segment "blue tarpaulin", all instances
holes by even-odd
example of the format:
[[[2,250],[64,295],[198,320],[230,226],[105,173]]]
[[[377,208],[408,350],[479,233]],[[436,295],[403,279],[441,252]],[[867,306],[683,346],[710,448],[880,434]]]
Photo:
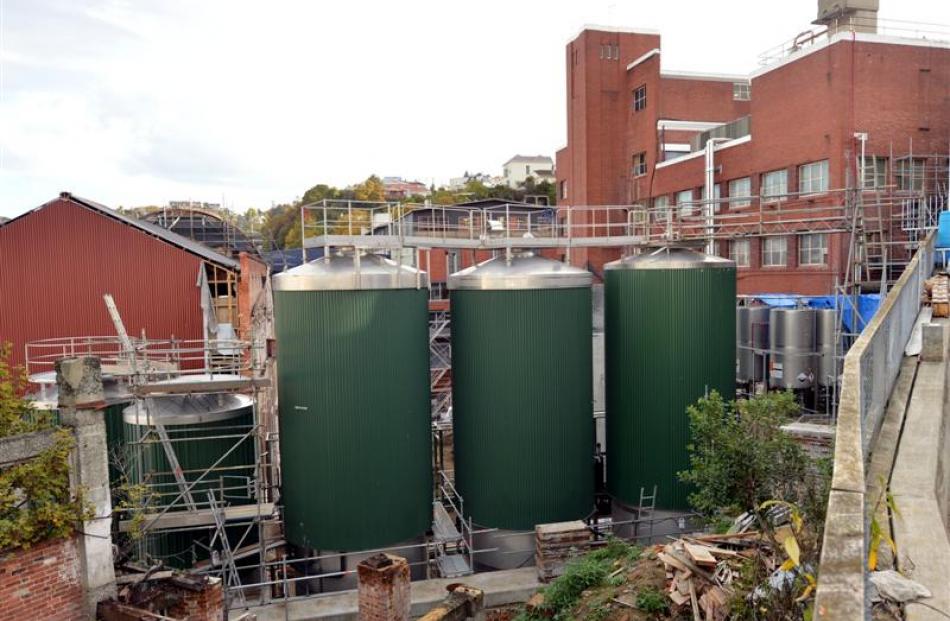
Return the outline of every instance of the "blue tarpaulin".
[[[842,323],[847,331],[853,333],[860,333],[870,320],[879,307],[881,298],[880,294],[859,294],[857,298],[858,322],[854,325],[852,304],[853,298],[849,296],[839,296],[839,306],[842,310]],[[790,294],[764,294],[751,296],[767,305],[775,307],[795,307],[802,303],[811,308],[835,308],[835,296],[805,296]]]

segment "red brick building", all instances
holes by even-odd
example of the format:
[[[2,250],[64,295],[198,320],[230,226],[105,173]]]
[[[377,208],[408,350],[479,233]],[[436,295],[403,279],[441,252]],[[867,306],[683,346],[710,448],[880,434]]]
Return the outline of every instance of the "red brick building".
[[[751,76],[673,72],[663,66],[660,34],[651,31],[588,27],[567,45],[567,146],[557,153],[558,204],[563,206],[636,205],[646,229],[660,239],[708,241],[717,253],[739,259],[739,293],[767,292],[830,293],[847,271],[848,255],[864,262],[867,281],[886,268],[891,275],[911,251],[916,238],[946,204],[950,119],[950,42],[864,32],[838,25],[785,45]],[[600,273],[603,263],[620,255],[617,249],[576,250],[571,261]],[[707,182],[706,144],[713,139],[711,177]],[[578,208],[575,221],[595,216]],[[852,230],[855,234],[863,248],[852,248]]]

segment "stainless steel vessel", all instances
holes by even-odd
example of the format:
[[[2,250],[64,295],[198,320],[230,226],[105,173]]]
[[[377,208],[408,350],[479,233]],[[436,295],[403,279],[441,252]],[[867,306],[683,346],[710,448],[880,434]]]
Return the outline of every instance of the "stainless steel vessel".
[[[770,312],[769,325],[769,337],[771,352],[769,366],[769,387],[798,390],[810,388],[814,385],[817,368],[815,349],[816,309],[804,308],[772,308]]]
[[[835,336],[838,319],[836,311],[832,309],[817,309],[816,314],[816,352],[818,360],[817,369],[817,381],[820,386],[829,387],[835,385],[843,370],[842,345],[841,341],[835,342]]]
[[[737,308],[737,354],[738,358],[737,381],[744,383],[765,381],[769,344],[769,328],[770,306],[744,306]]]

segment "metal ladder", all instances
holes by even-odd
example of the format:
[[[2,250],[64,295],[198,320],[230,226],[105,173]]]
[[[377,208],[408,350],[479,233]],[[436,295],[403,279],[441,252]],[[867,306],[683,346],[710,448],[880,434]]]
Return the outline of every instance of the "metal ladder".
[[[435,566],[440,576],[446,578],[454,578],[472,574],[474,565],[473,540],[473,528],[471,520],[464,517],[463,508],[463,501],[444,471],[439,471],[440,480],[439,491],[440,498],[433,502],[433,546]],[[446,504],[457,517],[458,523],[449,513]]]
[[[640,527],[644,518],[649,519],[647,539],[651,542],[653,535],[653,521],[657,491],[657,486],[653,485],[652,495],[645,495],[645,489],[641,486],[639,502],[637,506],[636,525],[636,537],[638,541],[641,539]],[[645,504],[649,501],[649,505]]]
[[[225,516],[222,508],[215,499],[213,492],[209,490],[207,494],[210,510],[215,523],[215,532],[209,544],[212,554],[216,540],[220,539],[222,548],[223,556],[221,560],[222,567],[228,592],[236,592],[241,602],[245,602],[237,569],[234,560],[233,554],[225,527]]]

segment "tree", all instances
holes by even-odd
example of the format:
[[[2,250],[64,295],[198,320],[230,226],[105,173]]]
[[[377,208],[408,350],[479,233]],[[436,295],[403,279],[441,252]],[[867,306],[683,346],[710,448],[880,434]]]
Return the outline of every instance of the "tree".
[[[679,474],[682,480],[695,486],[688,500],[697,511],[709,516],[722,512],[731,515],[754,509],[769,500],[779,500],[808,506],[815,489],[811,489],[817,470],[800,445],[781,428],[798,413],[799,407],[791,392],[772,393],[727,403],[716,391],[709,395],[688,408],[692,441],[689,445],[690,469]]]
[[[385,201],[385,188],[381,179],[377,175],[372,175],[354,188],[354,196],[355,200],[364,201]]]
[[[75,443],[73,436],[68,431],[61,429],[55,432],[52,446],[29,460],[0,469],[0,553],[9,549],[26,548],[45,539],[70,536],[82,521],[92,518],[92,509],[79,495],[72,492],[69,477],[69,454]],[[35,411],[31,403],[22,397],[27,380],[22,370],[9,365],[10,344],[0,344],[0,437],[4,437],[52,429],[52,419],[48,414]]]
[[[305,205],[315,203],[327,199],[336,199],[341,198],[341,192],[337,188],[324,184],[317,184],[306,191],[301,198],[300,202]]]

